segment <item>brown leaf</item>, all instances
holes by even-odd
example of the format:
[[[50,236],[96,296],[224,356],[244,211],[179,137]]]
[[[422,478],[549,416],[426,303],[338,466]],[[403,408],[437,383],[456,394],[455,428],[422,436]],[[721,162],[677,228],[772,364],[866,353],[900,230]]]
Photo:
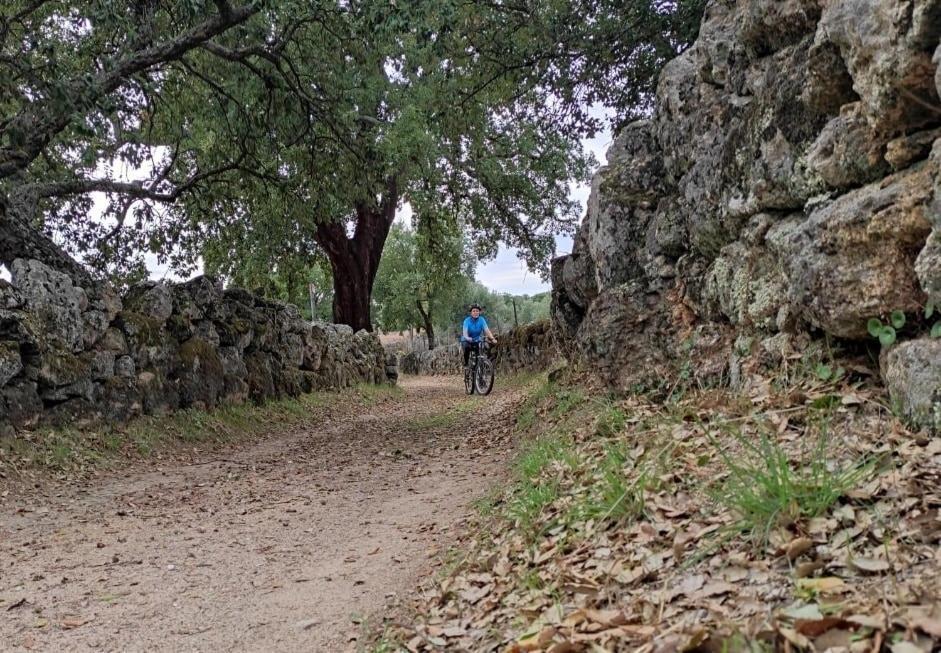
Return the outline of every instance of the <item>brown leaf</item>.
[[[882,630],[886,628],[885,618],[859,614],[855,614],[846,618],[847,621],[856,625],[877,630]]]
[[[848,650],[853,640],[853,634],[850,630],[835,628],[829,630],[820,636],[814,639],[814,646],[817,651],[838,650]]]
[[[797,580],[797,585],[800,589],[816,591],[822,593],[833,593],[840,592],[845,590],[845,583],[841,578],[835,577],[821,577],[819,578],[803,578]]]
[[[736,586],[723,581],[714,581],[707,584],[702,588],[691,595],[690,598],[697,600],[734,592],[736,590]]]
[[[798,564],[795,568],[794,574],[796,578],[806,578],[818,570],[824,568],[825,562],[819,561],[806,562]]]
[[[807,551],[813,546],[813,541],[809,538],[801,537],[793,540],[788,544],[785,550],[785,555],[791,562]]]
[[[799,620],[795,622],[794,627],[797,632],[808,637],[814,638],[818,637],[829,630],[846,625],[847,623],[844,619],[837,617],[825,617],[821,619],[811,620]]]
[[[585,615],[588,620],[601,624],[607,627],[613,627],[627,624],[629,620],[622,610],[616,609],[601,610],[589,609],[585,611]]]
[[[537,651],[544,648],[550,644],[556,633],[556,627],[546,627],[537,633],[529,634],[518,640],[508,647],[507,653],[512,653],[532,651]]]
[[[780,628],[779,632],[788,642],[801,649],[811,649],[811,643],[809,639],[796,631],[788,628]]]
[[[89,622],[91,620],[83,618],[72,616],[66,616],[62,621],[60,625],[64,630],[73,629],[81,626]]]

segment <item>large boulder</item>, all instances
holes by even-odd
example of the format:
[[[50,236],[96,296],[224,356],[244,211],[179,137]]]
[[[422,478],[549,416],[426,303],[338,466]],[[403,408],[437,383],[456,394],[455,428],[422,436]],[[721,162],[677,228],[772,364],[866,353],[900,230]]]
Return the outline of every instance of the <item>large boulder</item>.
[[[930,231],[929,209],[933,194],[934,169],[925,162],[878,183],[867,185],[814,208],[807,217],[790,218],[772,227],[767,237],[786,271],[790,287],[790,297],[809,323],[839,337],[861,339],[868,338],[866,323],[869,318],[886,315],[895,310],[914,312],[923,308],[926,299],[915,276],[914,263]]]
[[[45,338],[71,351],[80,351],[84,345],[83,321],[82,314],[89,304],[85,290],[75,285],[68,275],[54,270],[37,261],[18,259],[11,265],[11,274],[13,284],[28,304],[30,313],[43,324],[43,331]]]
[[[182,408],[195,407],[205,409],[216,407],[225,389],[225,372],[218,348],[211,343],[198,337],[194,337],[181,344],[178,353],[178,364],[174,372],[177,381],[180,403]]]
[[[0,341],[0,388],[23,370],[23,365],[18,343]]]
[[[922,338],[901,343],[890,348],[882,357],[883,374],[888,388],[894,409],[916,426],[923,427],[936,431],[941,431],[941,339]]]
[[[853,81],[853,87],[864,105],[866,114],[875,130],[886,135],[896,135],[937,122],[938,90],[935,82],[936,64],[932,62],[932,56],[941,36],[941,0],[833,0],[822,4],[822,13],[815,37],[816,43],[832,43],[837,47]]]
[[[162,282],[143,282],[132,287],[124,299],[124,309],[143,316],[158,324],[162,325],[171,315],[174,309],[174,294],[173,289],[169,284]]]

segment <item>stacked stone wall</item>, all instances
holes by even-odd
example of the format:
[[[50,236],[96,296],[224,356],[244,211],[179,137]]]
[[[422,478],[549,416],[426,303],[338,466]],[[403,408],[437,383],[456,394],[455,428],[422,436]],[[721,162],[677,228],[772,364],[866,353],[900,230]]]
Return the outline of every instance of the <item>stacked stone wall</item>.
[[[616,138],[594,180],[588,210],[570,255],[554,261],[552,321],[569,354],[614,389],[624,391],[639,383],[672,380],[680,370],[705,379],[725,379],[746,386],[817,340],[880,348],[867,331],[867,321],[901,311],[909,318],[895,345],[881,353],[882,373],[898,406],[916,421],[941,412],[928,404],[941,398],[941,361],[927,334],[937,318],[925,320],[925,307],[941,304],[941,0],[715,0],[709,3],[697,42],[663,69],[651,118],[628,125]],[[910,383],[922,386],[913,400]]]
[[[209,409],[223,403],[265,400],[319,390],[340,388],[360,383],[379,383],[395,377],[395,366],[389,366],[377,337],[365,332],[353,333],[349,327],[305,321],[296,306],[260,298],[240,289],[226,289],[206,276],[178,284],[148,282],[132,287],[122,298],[105,285],[89,289],[75,286],[69,277],[32,260],[16,260],[11,268],[12,284],[0,279],[0,434],[46,425],[120,423],[142,414],[159,414],[192,407]]]

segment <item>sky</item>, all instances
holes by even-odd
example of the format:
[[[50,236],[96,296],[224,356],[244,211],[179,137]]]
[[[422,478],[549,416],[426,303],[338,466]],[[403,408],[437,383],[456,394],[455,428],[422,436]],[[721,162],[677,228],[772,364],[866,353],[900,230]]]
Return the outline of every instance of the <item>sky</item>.
[[[499,254],[494,260],[479,265],[477,271],[477,280],[493,290],[517,295],[526,294],[531,295],[550,290],[549,282],[544,282],[537,273],[530,272],[525,263],[518,258],[514,249],[501,247]],[[611,133],[606,129],[593,138],[582,141],[585,148],[593,153],[599,164],[603,165],[606,161],[606,152],[612,141]],[[581,205],[581,215],[584,216],[590,189],[588,184],[573,184],[569,195]],[[556,255],[568,254],[571,250],[572,240],[566,236],[556,236]]]

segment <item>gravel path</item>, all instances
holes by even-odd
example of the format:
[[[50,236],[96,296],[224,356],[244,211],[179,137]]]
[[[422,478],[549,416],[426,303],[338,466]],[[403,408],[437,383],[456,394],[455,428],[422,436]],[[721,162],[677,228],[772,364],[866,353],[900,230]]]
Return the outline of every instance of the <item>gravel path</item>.
[[[107,476],[90,484],[21,496],[0,506],[0,650],[190,651],[354,651],[364,618],[382,609],[389,599],[410,589],[433,570],[433,557],[449,543],[454,529],[502,471],[509,447],[506,423],[518,392],[498,387],[490,397],[473,399],[473,413],[458,378],[418,378],[403,380],[404,396],[393,402],[344,407],[333,419],[295,426],[293,430],[194,464],[174,463]]]

